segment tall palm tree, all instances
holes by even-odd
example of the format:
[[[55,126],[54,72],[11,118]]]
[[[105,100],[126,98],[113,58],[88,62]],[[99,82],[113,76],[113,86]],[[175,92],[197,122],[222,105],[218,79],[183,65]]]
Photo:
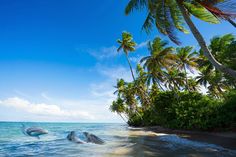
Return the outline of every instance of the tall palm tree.
[[[147,68],[148,74],[148,80],[152,80],[152,83],[157,83],[162,90],[164,90],[161,84],[164,80],[163,81],[164,76],[163,71],[165,69],[169,69],[174,64],[176,59],[176,55],[173,54],[174,48],[172,47],[167,47],[168,42],[163,41],[159,38],[155,38],[153,41],[148,43],[148,48],[150,55],[142,58],[140,61],[141,63],[145,63],[143,65],[146,70]]]
[[[195,80],[196,78],[197,83],[200,83],[198,84],[205,86],[203,87],[207,87],[208,83],[209,85],[209,81],[213,76],[213,72],[212,71],[208,71],[205,67],[205,69],[201,69],[201,73],[198,74],[200,75],[196,76]]]
[[[218,88],[219,84],[222,88],[226,89],[226,87],[231,88],[233,88],[232,89],[236,87],[236,80],[235,80],[227,75],[220,74],[210,63],[202,54],[202,50],[200,50],[198,59],[197,63],[198,62],[201,73],[197,78],[197,81],[202,84],[207,84],[211,87],[208,88],[213,91],[213,90],[216,91],[211,93],[221,93],[221,91],[223,91]],[[235,65],[236,59],[236,42],[235,37],[231,34],[227,34],[225,35],[212,38],[210,43],[209,46],[208,46],[212,53],[216,58],[218,60],[228,66],[234,69],[236,69],[236,63]]]
[[[185,75],[177,69],[173,67],[173,68],[168,71],[164,71],[165,77],[165,81],[164,83],[166,87],[167,88],[171,90],[180,90],[181,88],[184,84],[184,83],[183,79]]]
[[[235,0],[195,0],[210,12],[217,17],[221,19],[226,20],[233,26],[236,27],[236,23],[232,20],[236,17],[235,10],[230,10],[234,7],[231,6],[235,6],[235,2],[232,2]]]
[[[204,21],[212,23],[219,23],[218,19],[210,12],[198,2],[193,0],[154,0],[130,0],[125,10],[125,13],[128,14],[134,10],[140,10],[147,9],[148,13],[147,17],[144,23],[143,28],[149,32],[154,24],[161,33],[168,36],[175,44],[181,44],[175,34],[175,30],[178,30],[182,32],[186,33],[188,32],[184,27],[185,22],[189,27],[192,33],[203,51],[204,54],[208,59],[214,66],[215,68],[224,73],[227,74],[236,79],[236,71],[228,67],[223,65],[216,60],[209,50],[205,41],[203,37],[191,19],[190,15],[193,15],[198,18]]]
[[[213,37],[210,42],[210,45],[208,46],[212,53],[216,58],[218,60],[231,68],[236,70],[236,63],[235,65],[236,59],[236,39],[234,35],[232,34],[225,34],[227,35]]]
[[[147,77],[146,73],[140,64],[138,64],[137,67],[137,78],[134,82],[134,87],[136,90],[137,95],[139,98],[143,107],[150,107],[151,104],[149,95],[148,94],[148,87],[146,83],[147,81]]]
[[[128,55],[129,51],[130,52],[136,51],[135,50],[136,43],[133,40],[133,38],[131,34],[127,32],[123,32],[122,35],[122,39],[118,39],[117,41],[120,45],[118,49],[117,48],[118,53],[122,48],[123,50],[123,51],[125,54],[127,61],[129,65],[130,70],[132,75],[133,80],[135,80],[134,74],[132,68]]]
[[[188,46],[180,48],[178,48],[176,50],[176,54],[178,58],[178,67],[179,69],[184,71],[186,78],[185,76],[186,85],[185,83],[186,90],[189,90],[188,81],[187,69],[191,71],[193,70],[191,69],[197,67],[197,61],[196,63],[197,59],[196,54],[195,52],[192,52],[193,48],[194,47]]]
[[[122,113],[126,112],[125,111],[125,108],[123,99],[119,97],[118,97],[116,101],[113,101],[111,107],[110,105],[110,110],[113,112],[115,112],[122,118],[124,122],[127,122],[125,119],[122,115]]]
[[[191,78],[189,78],[188,81],[188,87],[189,91],[199,91],[200,89],[200,87],[196,80],[197,79]]]
[[[222,78],[223,77],[221,72],[215,71],[213,76],[212,76],[208,82],[209,82],[208,91],[209,94],[218,98],[222,97],[223,96],[223,92],[228,89],[228,86],[225,85]]]
[[[136,111],[137,101],[136,103],[135,94],[136,94],[134,90],[134,84],[132,83],[128,83],[123,80],[124,79],[121,79],[117,80],[117,85],[115,86],[116,90],[114,93],[115,94],[119,95],[117,96],[123,99],[125,103],[129,106],[129,109],[132,113]]]

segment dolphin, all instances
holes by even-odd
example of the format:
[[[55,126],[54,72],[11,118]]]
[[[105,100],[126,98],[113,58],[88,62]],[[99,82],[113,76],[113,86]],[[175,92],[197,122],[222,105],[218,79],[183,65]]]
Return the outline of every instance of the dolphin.
[[[25,125],[22,124],[22,132],[26,135],[34,137],[38,137],[36,138],[40,139],[39,135],[40,136],[41,135],[48,134],[48,131],[38,127],[30,127],[26,128]]]
[[[87,142],[98,144],[104,144],[105,142],[101,139],[93,134],[87,132],[83,132],[84,136],[87,138]]]
[[[67,138],[68,140],[79,144],[83,144],[86,143],[86,142],[82,140],[77,137],[76,138],[76,134],[75,131],[72,131],[68,134]]]

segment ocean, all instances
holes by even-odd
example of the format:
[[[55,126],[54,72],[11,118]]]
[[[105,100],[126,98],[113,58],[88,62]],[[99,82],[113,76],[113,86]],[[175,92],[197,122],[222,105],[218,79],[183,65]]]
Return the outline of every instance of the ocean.
[[[14,122],[0,122],[0,157],[25,157],[29,156],[44,157],[114,157],[179,157],[225,157],[236,157],[236,150],[225,149],[225,148],[213,144],[197,142],[181,138],[176,135],[162,134],[156,134],[138,129],[131,128],[124,124],[102,123],[36,123]],[[78,132],[85,131],[96,135],[105,141],[105,145],[99,145],[90,143],[82,144],[78,144],[67,140],[66,137],[70,131],[74,131]],[[28,127],[34,126],[41,127],[49,131],[49,133],[40,137],[40,139],[24,135],[21,129],[22,123]]]

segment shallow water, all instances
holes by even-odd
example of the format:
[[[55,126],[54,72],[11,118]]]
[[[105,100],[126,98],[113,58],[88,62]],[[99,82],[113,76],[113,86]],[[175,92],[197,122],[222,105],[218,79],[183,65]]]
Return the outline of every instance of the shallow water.
[[[48,156],[55,157],[59,156],[66,157],[101,157],[150,157],[202,157],[236,157],[236,150],[229,150],[216,145],[192,141],[181,138],[175,135],[161,134],[155,134],[151,132],[145,132],[138,129],[132,129],[123,124],[103,124],[59,123],[23,123],[27,126],[37,126],[48,130],[49,134],[43,136],[39,139],[32,137],[26,136],[20,131],[21,123],[10,123],[0,122],[0,156],[18,157],[25,156]],[[65,139],[67,135],[71,130],[80,131],[86,131],[94,134],[107,142],[103,145],[89,144],[76,144]]]

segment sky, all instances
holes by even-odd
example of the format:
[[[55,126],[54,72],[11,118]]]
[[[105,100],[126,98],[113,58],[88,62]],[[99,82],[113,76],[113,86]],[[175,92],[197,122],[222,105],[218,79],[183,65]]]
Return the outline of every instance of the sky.
[[[167,40],[154,29],[152,33],[148,35],[140,29],[146,16],[146,12],[136,12],[129,16],[125,16],[124,11],[125,6],[129,0],[95,0],[89,1],[67,0],[2,0],[0,3],[0,121],[26,121],[49,122],[122,122],[119,116],[109,111],[109,107],[111,103],[116,97],[113,93],[115,91],[114,86],[118,78],[123,78],[127,81],[131,81],[131,75],[124,55],[116,51],[118,46],[116,41],[121,35],[122,31],[127,31],[132,33],[137,44],[136,52],[130,55],[130,59],[134,68],[140,58],[148,54],[146,47],[146,43],[157,36]],[[213,36],[229,33],[235,33],[235,28],[225,22],[217,25],[211,25],[193,18],[194,23],[196,24],[208,43]],[[183,45],[193,45],[197,51],[199,47],[191,34],[186,35],[179,33],[179,37]],[[169,45],[174,45],[171,41]]]

